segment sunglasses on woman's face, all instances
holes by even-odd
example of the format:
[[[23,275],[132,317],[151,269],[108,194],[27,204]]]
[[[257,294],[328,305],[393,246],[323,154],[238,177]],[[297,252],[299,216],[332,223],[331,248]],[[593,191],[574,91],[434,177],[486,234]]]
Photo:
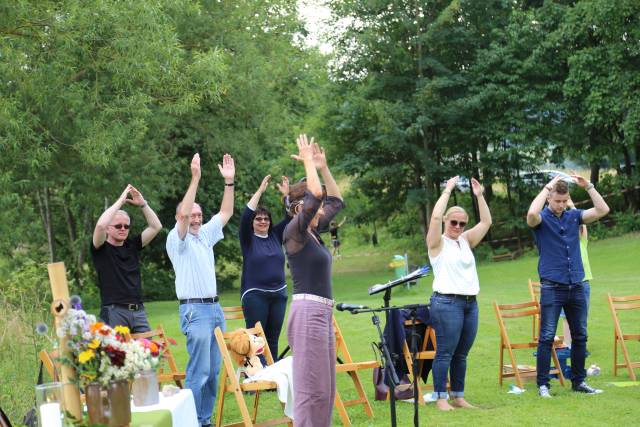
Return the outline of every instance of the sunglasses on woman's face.
[[[451,225],[451,226],[456,227],[464,228],[467,224],[467,222],[463,221],[451,220],[449,221]]]
[[[111,226],[119,230],[123,228],[126,230],[127,230],[131,227],[130,226],[129,224],[116,224]]]

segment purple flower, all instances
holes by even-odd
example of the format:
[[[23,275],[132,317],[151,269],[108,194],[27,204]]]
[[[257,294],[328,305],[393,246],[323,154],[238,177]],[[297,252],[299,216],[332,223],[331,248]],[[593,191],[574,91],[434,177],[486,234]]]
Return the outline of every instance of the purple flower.
[[[81,297],[77,295],[72,295],[69,300],[71,307],[77,310],[81,310],[82,308],[81,304],[82,302]]]

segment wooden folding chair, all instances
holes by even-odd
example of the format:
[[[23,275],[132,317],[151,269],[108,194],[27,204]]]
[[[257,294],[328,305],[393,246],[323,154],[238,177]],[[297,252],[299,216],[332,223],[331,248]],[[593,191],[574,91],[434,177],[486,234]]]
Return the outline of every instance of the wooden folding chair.
[[[518,387],[524,388],[522,378],[535,377],[537,373],[535,367],[521,368],[517,363],[514,350],[521,349],[537,348],[539,340],[535,339],[525,342],[512,342],[507,331],[504,319],[511,318],[523,318],[527,316],[538,316],[540,312],[539,303],[536,301],[530,301],[514,304],[506,304],[500,305],[494,301],[494,307],[499,325],[501,338],[500,349],[499,384],[502,385],[504,378],[515,377]],[[551,347],[552,357],[555,369],[550,370],[549,374],[557,374],[560,382],[564,387],[564,379],[558,357],[554,346]],[[507,350],[511,361],[511,365],[504,364],[504,351]],[[539,332],[535,335],[539,336]]]
[[[337,358],[336,367],[336,374],[343,372],[348,374],[353,382],[358,396],[358,398],[353,400],[343,401],[336,386],[335,406],[344,426],[350,426],[351,422],[345,407],[356,405],[362,405],[368,418],[373,418],[373,413],[372,408],[364,390],[357,371],[365,369],[372,369],[379,366],[379,362],[375,360],[360,362],[354,362],[350,354],[346,343],[344,337],[334,316],[333,317],[333,324],[336,341],[336,354]]]
[[[164,357],[167,362],[169,370],[166,372],[164,367],[160,368],[157,374],[158,381],[161,383],[166,382],[175,382],[178,387],[183,388],[183,381],[185,380],[186,376],[185,372],[179,371],[174,357],[170,350],[170,343],[166,335],[162,325],[158,325],[156,328],[150,331],[146,332],[131,334],[133,339],[143,338],[160,341],[165,344]]]
[[[614,345],[613,372],[616,377],[618,368],[627,368],[630,377],[632,381],[636,381],[636,377],[634,369],[640,367],[640,362],[632,362],[625,341],[634,340],[640,340],[640,334],[624,334],[620,322],[618,315],[618,310],[631,310],[640,308],[640,295],[630,296],[614,297],[607,293],[609,305],[614,322]],[[624,361],[623,363],[618,363],[618,344],[620,344]],[[639,319],[634,318],[636,323]]]
[[[57,350],[53,350],[49,352],[45,350],[41,350],[39,353],[39,358],[52,381],[59,381],[60,375],[60,362],[56,361],[58,354]]]
[[[538,281],[532,281],[529,277],[528,282],[528,286],[532,302],[533,301],[540,302],[539,300],[541,291],[541,283]],[[534,340],[538,341],[538,334],[540,322],[540,314],[532,317],[532,336]]]
[[[415,360],[418,360],[418,370],[415,374],[419,377],[421,376],[425,360],[431,360],[435,359],[436,347],[436,338],[434,329],[429,325],[427,325],[424,333],[421,347],[415,356]],[[412,384],[414,383],[413,362],[413,355],[409,347],[410,338],[406,339],[403,345],[403,354],[408,370],[408,374]],[[419,400],[419,404],[424,405],[425,403],[423,397],[423,387],[426,389],[432,389],[432,386],[428,385],[420,385],[420,381],[416,381],[417,385]],[[404,324],[406,328],[410,328],[412,325],[412,320],[406,320]],[[420,320],[416,321],[416,325],[422,324]]]
[[[228,341],[231,334],[228,332],[222,332],[221,327],[216,327],[214,332],[218,347],[222,356],[222,367],[219,379],[219,387],[216,406],[216,427],[222,426],[222,417],[226,395],[230,393],[234,395],[236,401],[243,421],[229,424],[225,424],[225,427],[238,426],[243,426],[247,427],[256,426],[262,426],[266,427],[275,425],[286,424],[292,427],[293,425],[292,421],[289,417],[285,416],[256,423],[260,396],[260,391],[277,390],[277,384],[272,381],[259,381],[248,383],[241,383],[236,373],[236,365],[230,355],[228,347]],[[264,338],[265,342],[264,355],[268,366],[274,363],[272,355],[268,346],[261,323],[257,322],[254,328],[247,329],[249,333]],[[243,392],[254,392],[254,399],[253,412],[250,416],[244,397]]]
[[[233,306],[229,307],[222,307],[223,312],[225,320],[229,320],[244,319],[244,316],[242,306]]]

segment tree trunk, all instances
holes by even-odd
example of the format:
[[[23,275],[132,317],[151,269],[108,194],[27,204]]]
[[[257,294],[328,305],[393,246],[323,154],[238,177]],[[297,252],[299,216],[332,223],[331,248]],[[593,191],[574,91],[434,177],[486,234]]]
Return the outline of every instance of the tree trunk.
[[[591,162],[590,169],[590,181],[595,185],[597,185],[599,180],[599,175],[600,167],[599,160],[594,160]]]
[[[41,218],[45,233],[47,237],[49,257],[49,262],[52,263],[56,261],[56,251],[54,235],[52,225],[50,206],[50,197],[48,185],[45,181],[43,185],[43,191],[36,190],[36,196]]]

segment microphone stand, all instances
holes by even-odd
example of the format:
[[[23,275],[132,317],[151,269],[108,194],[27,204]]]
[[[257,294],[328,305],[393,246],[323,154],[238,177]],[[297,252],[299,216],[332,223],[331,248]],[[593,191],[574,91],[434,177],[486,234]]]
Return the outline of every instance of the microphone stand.
[[[383,360],[383,365],[385,369],[385,381],[389,389],[390,414],[392,427],[397,427],[395,388],[401,382],[395,369],[392,356],[386,339],[380,326],[380,320],[376,313],[384,311],[387,324],[389,324],[389,313],[391,310],[404,309],[408,309],[412,310],[413,322],[412,342],[414,378],[414,426],[418,427],[418,396],[416,375],[417,367],[415,357],[416,353],[415,332],[415,321],[417,308],[424,307],[428,305],[415,304],[403,306],[389,306],[390,294],[390,288],[385,291],[384,302],[384,307],[371,309],[355,309],[349,310],[351,314],[368,313],[373,313],[372,322],[377,328],[380,338],[380,343],[379,347]],[[393,326],[389,330],[390,339],[393,340]]]

